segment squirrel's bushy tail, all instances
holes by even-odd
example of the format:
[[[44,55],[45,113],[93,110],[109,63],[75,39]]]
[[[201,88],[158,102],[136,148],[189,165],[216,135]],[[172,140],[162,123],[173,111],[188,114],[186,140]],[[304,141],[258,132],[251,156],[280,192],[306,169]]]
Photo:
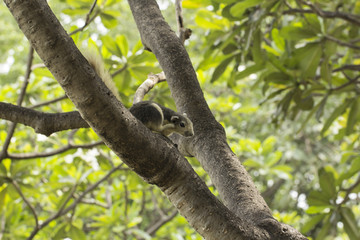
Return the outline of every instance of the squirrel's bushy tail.
[[[102,79],[105,84],[111,91],[116,97],[119,101],[121,99],[116,86],[112,79],[112,78],[110,74],[105,67],[102,57],[100,55],[93,51],[84,51],[83,54],[88,61],[89,63],[94,69],[98,76]]]

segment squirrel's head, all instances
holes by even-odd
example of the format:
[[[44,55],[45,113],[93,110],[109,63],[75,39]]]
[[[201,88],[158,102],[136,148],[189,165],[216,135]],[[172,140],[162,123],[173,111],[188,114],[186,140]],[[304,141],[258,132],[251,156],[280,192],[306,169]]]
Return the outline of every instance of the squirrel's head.
[[[173,123],[175,127],[174,131],[186,137],[190,137],[194,135],[193,126],[192,122],[191,121],[187,116],[186,113],[181,114],[172,116],[171,119],[171,123]]]

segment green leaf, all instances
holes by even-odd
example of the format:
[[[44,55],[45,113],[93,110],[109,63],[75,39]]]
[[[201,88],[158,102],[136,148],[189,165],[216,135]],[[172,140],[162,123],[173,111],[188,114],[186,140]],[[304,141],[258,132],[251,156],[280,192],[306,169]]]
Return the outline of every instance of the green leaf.
[[[106,48],[114,55],[120,57],[122,57],[122,53],[119,47],[115,41],[114,40],[114,39],[109,36],[105,36],[101,37],[102,42],[105,48]]]
[[[274,136],[270,136],[268,137],[263,141],[262,146],[262,152],[261,152],[264,156],[272,152],[274,148],[275,143],[276,145],[277,140]]]
[[[101,20],[105,27],[109,29],[116,27],[118,24],[116,16],[117,11],[111,11],[107,10],[102,12],[101,11],[100,16]]]
[[[341,221],[343,222],[345,231],[348,235],[351,240],[356,240],[360,239],[360,230],[359,232],[360,226],[357,226],[357,221],[354,214],[352,210],[347,207],[342,207],[341,209],[340,207]]]
[[[128,55],[129,51],[129,47],[128,42],[125,36],[123,35],[121,35],[116,37],[116,42],[123,55],[124,56],[126,57]]]
[[[328,98],[328,93],[321,101],[319,104],[319,106],[317,110],[316,111],[316,120],[320,122],[320,118],[322,117],[324,108]]]
[[[302,71],[302,76],[305,77],[314,77],[316,73],[316,71],[319,65],[322,53],[322,45],[318,43],[311,43],[309,44],[308,44],[304,47],[297,50],[296,54],[295,54],[298,61],[299,61],[300,67]]]
[[[332,227],[332,222],[330,217],[332,214],[332,212],[329,212],[324,219],[322,226],[316,237],[316,240],[322,240],[326,239],[325,237],[329,234],[330,230]]]
[[[282,156],[282,152],[278,151],[277,151],[273,153],[272,153],[266,158],[265,159],[265,166],[269,167],[273,166],[280,161],[280,160]]]
[[[227,58],[220,63],[215,69],[211,79],[211,82],[213,82],[217,80],[225,71],[226,70],[228,65],[230,64],[234,57],[233,56],[228,58]]]
[[[309,205],[318,206],[325,206],[332,207],[329,200],[330,200],[324,193],[320,191],[314,191],[316,190],[312,191],[311,191],[307,198],[308,203]]]
[[[5,186],[0,184],[0,213],[2,213],[3,208],[5,205],[5,203],[7,195],[7,187],[3,187]]]
[[[321,168],[318,172],[319,178],[320,188],[321,186],[322,191],[326,196],[326,198],[331,199],[333,199],[336,195],[337,194],[336,189],[335,179],[333,173],[329,171],[328,172],[325,168]]]
[[[281,84],[285,85],[290,83],[292,82],[292,78],[289,75],[282,72],[272,72],[264,78],[265,81],[277,84]]]
[[[307,214],[317,214],[322,213],[326,210],[330,208],[327,206],[310,206],[306,211]]]
[[[155,62],[156,60],[156,58],[154,54],[147,51],[145,51],[138,55],[133,55],[128,58],[128,63],[130,66],[135,65],[137,65],[151,62]]]
[[[326,81],[328,83],[332,82],[331,81],[332,74],[328,60],[328,59],[325,58],[322,63],[321,66],[320,72],[322,79]]]
[[[346,134],[349,135],[353,133],[354,131],[354,125],[358,122],[359,118],[359,113],[360,113],[359,109],[360,105],[359,100],[360,102],[360,98],[357,98],[357,99],[353,101],[350,107],[350,113],[349,111],[346,127]]]
[[[69,231],[69,237],[73,240],[84,240],[86,239],[86,235],[85,232],[78,228],[72,225]]]
[[[276,47],[282,52],[285,50],[285,41],[279,33],[279,30],[277,28],[273,28],[271,34]]]
[[[343,181],[347,179],[349,179],[353,176],[360,171],[360,156],[352,160],[352,163],[349,169],[345,169],[343,173],[341,173],[338,180],[337,181],[337,185],[340,186]]]
[[[294,23],[294,24],[290,26],[286,26],[281,29],[280,34],[280,35],[284,37],[285,39],[290,40],[298,41],[302,39],[306,39],[311,38],[316,36],[316,33],[311,30],[312,29],[304,28],[302,24],[298,23]]]
[[[341,104],[334,110],[330,116],[326,121],[321,131],[321,135],[325,135],[324,134],[329,128],[334,121],[345,112],[346,109],[350,104],[353,100],[351,99],[346,99],[344,103]]]
[[[246,77],[263,69],[265,67],[262,65],[255,65],[257,64],[251,66],[247,67],[246,68],[246,69],[236,74],[235,79],[238,80],[242,79]]]
[[[251,50],[252,56],[254,60],[255,63],[259,65],[264,63],[264,54],[262,53],[261,46],[261,41],[263,36],[261,31],[259,29],[253,36],[253,40]]]
[[[244,161],[243,164],[245,167],[254,168],[261,168],[262,166],[262,164],[261,164],[257,161],[253,159],[248,159]]]
[[[246,0],[239,2],[234,5],[230,10],[230,12],[233,16],[238,17],[242,16],[246,9],[253,7],[263,2],[263,0]]]
[[[312,95],[306,95],[306,93],[300,89],[298,88],[297,87],[295,91],[294,98],[293,96],[294,101],[299,109],[304,110],[304,111],[313,109],[314,103],[314,101]]]
[[[326,215],[325,214],[321,214],[321,215],[312,216],[309,221],[306,222],[303,226],[301,230],[302,233],[306,233],[313,229],[319,222],[323,220]]]

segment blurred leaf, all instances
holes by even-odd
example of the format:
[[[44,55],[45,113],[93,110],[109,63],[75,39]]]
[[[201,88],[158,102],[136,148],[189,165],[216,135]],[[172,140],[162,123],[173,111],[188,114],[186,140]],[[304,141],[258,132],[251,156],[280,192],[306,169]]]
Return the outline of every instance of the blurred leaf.
[[[351,103],[349,107],[350,107],[350,111],[348,115],[346,127],[346,134],[348,135],[353,133],[354,131],[354,125],[358,122],[360,114],[358,113],[360,113],[359,109],[360,105],[359,100],[360,102],[360,98],[357,98]]]
[[[276,139],[274,136],[270,136],[268,137],[263,141],[262,146],[262,155],[266,155],[273,151],[274,147],[274,144],[275,146],[277,140]]]
[[[116,42],[123,55],[123,56],[127,57],[127,56],[129,52],[129,47],[127,39],[124,35],[121,35],[116,37]]]
[[[215,81],[224,73],[227,68],[227,67],[231,62],[233,60],[233,56],[228,58],[227,58],[220,63],[215,69],[211,79],[210,82],[214,82]]]
[[[261,168],[262,166],[262,164],[253,159],[248,159],[244,161],[243,164],[245,167],[254,168]]]
[[[282,53],[285,49],[285,42],[281,35],[279,34],[279,30],[275,28],[273,28],[271,34],[275,45]]]
[[[271,73],[265,77],[265,81],[277,84],[288,84],[293,81],[292,80],[290,76],[282,72],[273,72]]]
[[[313,190],[315,191],[311,191],[307,198],[308,203],[311,207],[311,205],[316,206],[326,206],[331,207],[330,201],[329,197],[322,192]]]
[[[100,16],[102,22],[106,28],[110,29],[116,27],[118,25],[117,18],[116,18],[119,14],[120,13],[116,11],[106,10],[102,12],[101,12],[99,16]]]
[[[297,49],[295,55],[296,60],[299,61],[299,62],[303,77],[314,77],[320,61],[322,53],[322,45],[318,43],[309,43],[304,47]]]
[[[246,69],[236,74],[235,78],[236,80],[240,80],[246,77],[263,69],[263,66],[259,65],[255,65],[257,64],[250,66],[249,66],[245,68]]]
[[[351,240],[356,240],[360,239],[360,230],[359,232],[360,227],[357,225],[357,221],[354,214],[352,210],[347,207],[342,207],[340,208],[341,220],[344,224],[344,228],[346,232]]]
[[[120,57],[123,55],[120,49],[115,41],[109,36],[105,36],[101,37],[102,42],[107,49],[114,55]]]
[[[78,228],[72,225],[70,228],[69,233],[69,237],[73,240],[84,240],[86,239],[86,235],[85,232]]]
[[[346,99],[344,103],[341,104],[336,108],[335,109],[330,116],[326,121],[321,131],[321,134],[324,135],[324,134],[335,120],[344,113],[346,109],[350,104],[352,101],[352,99]]]
[[[239,2],[235,4],[235,5],[231,7],[230,12],[232,15],[237,17],[242,16],[246,9],[253,7],[263,2],[262,0],[245,0],[240,2]]]
[[[337,181],[337,185],[340,186],[343,181],[350,178],[360,171],[360,156],[352,160],[351,167],[350,165],[349,169],[345,169],[340,175],[339,179]]]
[[[311,30],[311,29],[303,27],[303,24],[301,23],[293,23],[292,25],[286,26],[281,29],[280,34],[282,36],[286,39],[289,40],[300,41],[298,40],[304,39],[311,38],[316,36],[316,33]]]
[[[320,186],[322,190],[322,191],[326,196],[326,198],[331,199],[333,199],[336,195],[337,194],[336,189],[335,179],[333,173],[329,171],[326,171],[325,167],[318,170],[319,180]]]
[[[279,162],[282,156],[282,152],[278,151],[272,153],[271,152],[269,156],[265,158],[265,164],[267,167],[271,167],[275,165],[275,164]]]
[[[262,53],[261,46],[262,34],[260,30],[258,30],[253,36],[253,41],[251,49],[252,56],[256,65],[260,65],[263,64],[264,60],[264,54]]]
[[[332,215],[332,212],[331,212],[325,216],[322,226],[320,229],[320,230],[315,239],[318,240],[324,240],[327,235],[328,235],[331,228],[332,228],[332,224],[330,216]]]
[[[315,227],[318,223],[324,219],[325,215],[323,214],[319,215],[318,215],[310,217],[310,220],[306,222],[303,226],[301,230],[301,232],[306,233],[315,228]]]

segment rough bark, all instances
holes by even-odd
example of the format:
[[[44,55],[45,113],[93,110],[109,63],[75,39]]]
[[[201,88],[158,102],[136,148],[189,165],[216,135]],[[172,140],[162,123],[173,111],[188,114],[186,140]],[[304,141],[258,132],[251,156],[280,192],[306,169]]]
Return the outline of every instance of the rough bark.
[[[173,97],[179,110],[187,114],[194,124],[195,135],[190,141],[187,139],[179,139],[180,148],[184,152],[196,157],[210,177],[219,192],[224,204],[235,214],[242,219],[250,220],[254,225],[263,226],[269,226],[275,234],[275,239],[291,239],[294,235],[299,239],[303,238],[301,234],[291,227],[277,222],[271,215],[271,212],[267,205],[252,181],[251,178],[236,156],[231,150],[227,143],[225,133],[222,127],[215,119],[207,105],[189,57],[185,49],[180,40],[170,28],[163,18],[155,0],[128,0],[135,20],[139,30],[143,44],[155,54],[166,76]]]
[[[288,226],[283,226],[272,218],[270,211],[256,189],[249,176],[229,148],[221,125],[215,121],[205,101],[189,58],[182,44],[163,19],[155,1],[143,0],[129,1],[144,44],[155,53],[167,77],[169,85],[178,108],[187,114],[194,122],[196,136],[192,140],[182,141],[182,147],[198,158],[218,189],[227,208],[214,197],[172,143],[159,135],[154,134],[134,118],[106,87],[85,60],[52,12],[45,0],[4,0],[22,30],[40,57],[63,88],[70,99],[78,109],[82,117],[112,150],[132,169],[147,181],[160,187],[179,211],[199,233],[207,239],[306,239],[297,232]]]
[[[11,121],[15,123],[20,123],[31,127],[38,133],[48,136],[55,132],[72,129],[84,128],[88,128],[89,126],[81,117],[79,113],[75,111],[71,112],[63,113],[47,113],[41,112],[27,108],[5,103],[0,102],[0,118]]]

